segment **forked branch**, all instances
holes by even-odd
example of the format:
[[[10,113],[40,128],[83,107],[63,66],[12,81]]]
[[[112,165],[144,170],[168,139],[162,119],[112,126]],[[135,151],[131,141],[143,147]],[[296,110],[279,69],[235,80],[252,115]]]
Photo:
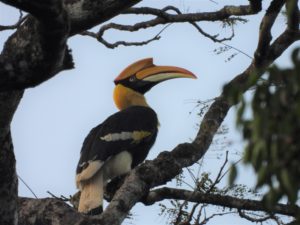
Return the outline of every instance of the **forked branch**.
[[[121,13],[123,14],[146,15],[156,16],[155,18],[150,20],[137,23],[133,25],[126,25],[114,23],[110,23],[103,26],[100,29],[97,33],[87,32],[87,31],[82,33],[83,35],[87,35],[97,39],[100,43],[104,44],[107,48],[113,48],[117,47],[121,45],[127,46],[138,45],[136,46],[147,44],[155,40],[159,40],[159,35],[157,35],[147,41],[135,42],[118,41],[114,43],[110,43],[104,39],[104,34],[107,30],[114,29],[116,30],[133,32],[161,25],[179,23],[190,23],[196,28],[199,33],[213,41],[219,43],[230,40],[234,37],[234,32],[232,28],[232,34],[228,37],[218,39],[218,34],[213,35],[209,34],[202,29],[197,23],[203,21],[225,21],[227,20],[232,22],[240,21],[244,22],[245,20],[235,16],[243,16],[255,14],[261,10],[261,1],[250,1],[250,4],[246,6],[226,6],[219,10],[220,11],[212,12],[186,13],[182,13],[179,9],[173,6],[167,6],[162,9],[158,9],[149,7],[131,8],[126,10]]]

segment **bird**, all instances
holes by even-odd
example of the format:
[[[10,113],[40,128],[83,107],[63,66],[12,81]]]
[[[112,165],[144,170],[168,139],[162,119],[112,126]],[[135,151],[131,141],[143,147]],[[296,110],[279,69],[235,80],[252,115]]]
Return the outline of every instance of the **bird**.
[[[149,91],[152,87],[164,81],[175,78],[197,78],[195,74],[183,68],[172,66],[156,66],[153,62],[153,58],[145,58],[133,63],[124,69],[114,80],[115,86],[113,93],[113,99],[119,111],[111,115],[102,123],[92,129],[84,140],[80,154],[80,158],[76,170],[76,186],[81,191],[78,209],[79,212],[91,215],[101,214],[103,210],[103,197],[105,185],[112,179],[118,176],[126,174],[132,169],[144,161],[155,141],[158,131],[159,123],[157,115],[153,109],[149,106],[145,98],[144,94]]]

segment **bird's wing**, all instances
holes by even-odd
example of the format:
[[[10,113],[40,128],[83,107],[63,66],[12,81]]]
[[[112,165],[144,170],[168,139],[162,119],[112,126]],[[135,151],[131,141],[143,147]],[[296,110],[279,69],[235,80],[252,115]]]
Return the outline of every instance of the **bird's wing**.
[[[86,180],[92,177],[102,166],[107,159],[123,151],[131,152],[137,149],[140,145],[150,143],[147,147],[147,149],[141,148],[141,151],[148,151],[144,154],[142,154],[143,161],[156,138],[158,122],[156,114],[153,110],[147,107],[137,106],[133,106],[114,114],[108,118],[101,124],[91,130],[89,134],[84,141],[79,162],[77,168],[77,183],[83,180]]]

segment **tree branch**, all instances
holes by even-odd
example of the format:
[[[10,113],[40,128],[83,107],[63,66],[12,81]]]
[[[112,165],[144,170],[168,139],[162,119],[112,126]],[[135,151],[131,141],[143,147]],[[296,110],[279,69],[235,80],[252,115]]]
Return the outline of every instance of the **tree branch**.
[[[250,1],[250,4],[246,6],[227,6],[218,11],[214,12],[190,13],[182,14],[179,9],[173,6],[168,6],[162,9],[158,9],[149,7],[134,8],[130,8],[122,12],[122,14],[136,14],[151,15],[158,16],[154,19],[150,20],[134,24],[135,25],[125,25],[113,23],[110,23],[101,27],[97,33],[85,32],[83,34],[88,35],[97,39],[100,43],[104,44],[107,48],[114,48],[120,45],[128,46],[135,45],[143,45],[149,43],[150,41],[139,42],[129,42],[119,41],[114,43],[110,43],[104,39],[104,33],[110,29],[114,29],[124,31],[128,31],[132,32],[137,31],[141,29],[145,29],[159,25],[174,23],[182,23],[186,22],[190,23],[204,36],[210,39],[215,42],[222,42],[227,40],[231,40],[234,36],[234,31],[231,36],[227,38],[218,39],[217,36],[219,35],[211,35],[203,31],[200,27],[196,22],[203,21],[216,21],[218,20],[223,21],[230,18],[231,16],[242,15],[251,15],[256,13],[261,10],[261,1]],[[174,11],[176,15],[168,13],[167,11]],[[233,20],[239,20],[239,18],[233,18]],[[151,41],[155,40],[155,38],[152,38]],[[255,4],[251,2],[256,2]]]
[[[0,175],[1,179],[0,188],[1,203],[0,208],[0,224],[17,224],[17,219],[15,215],[17,208],[17,196],[18,182],[16,174],[16,162],[14,154],[10,131],[10,123],[13,115],[20,100],[22,96],[23,92],[16,92],[0,93],[0,107],[1,111],[0,122]]]
[[[245,219],[251,222],[260,223],[261,223],[267,220],[272,219],[273,219],[271,215],[270,215],[263,217],[259,218],[255,218],[251,216],[248,215],[240,209],[238,209],[238,213],[240,217]]]
[[[74,35],[107,20],[116,15],[126,8],[135,4],[140,1],[118,0],[93,1],[91,0],[65,0],[63,5],[61,0],[48,0],[41,3],[27,0],[16,1],[8,0],[1,1],[32,13],[38,20],[31,17],[24,23],[8,41],[0,57],[0,91],[25,88],[35,86],[52,77],[63,70],[73,68],[72,58],[69,51],[67,50],[66,41],[70,35]],[[27,54],[33,52],[36,54]]]
[[[154,37],[147,40],[138,42],[134,42],[118,41],[114,43],[110,43],[101,37],[100,37],[95,33],[89,31],[85,31],[81,33],[81,34],[85,36],[89,36],[94,38],[98,40],[99,42],[103,44],[107,47],[113,49],[121,45],[126,46],[141,46],[146,45],[152,42],[160,39],[161,38],[160,34],[164,31],[166,27],[163,29],[156,35]]]
[[[240,210],[261,211],[265,211],[265,207],[262,202],[257,200],[243,199],[238,198],[229,196],[225,196],[218,194],[203,193],[195,191],[187,191],[189,190],[170,188],[165,187],[163,188],[157,189],[150,192],[143,202],[146,205],[151,205],[157,202],[167,199],[186,200],[190,202],[210,204],[224,207],[233,208]],[[283,204],[277,204],[274,208],[273,214],[279,214],[296,217],[300,212],[300,207],[296,206],[289,205]]]
[[[52,0],[40,2],[24,0],[17,1],[5,0],[1,1],[33,14],[37,19],[30,17],[27,20],[20,28],[16,34],[11,37],[11,43],[14,42],[14,44],[6,44],[0,58],[0,91],[5,91],[15,89],[23,89],[29,86],[34,86],[48,79],[58,72],[62,69],[73,68],[73,64],[69,52],[68,52],[66,43],[69,33],[69,28],[68,17],[61,1],[59,0]],[[34,54],[27,54],[30,52]]]
[[[128,8],[142,1],[140,0],[104,0],[100,1],[88,0],[64,0],[65,5],[70,19],[71,28],[70,32],[70,36],[78,34],[93,27],[102,23],[110,19],[119,14]]]
[[[299,30],[299,19],[300,15],[298,4],[298,0],[290,0],[292,1],[287,1],[286,7],[287,11],[288,27],[288,28],[292,30],[297,31]]]
[[[185,14],[175,15],[167,13],[166,11],[175,7],[169,6],[161,10],[159,9],[148,7],[130,8],[121,13],[124,14],[135,14],[150,15],[154,15],[170,22],[186,22],[209,21],[214,21],[227,19],[233,16],[241,16],[257,14],[261,9],[261,0],[256,1],[251,1],[249,5],[233,6],[226,6],[219,10],[214,12],[189,13]],[[166,21],[161,20],[162,23]],[[253,2],[257,2],[254,5]]]
[[[271,30],[276,19],[279,13],[285,2],[284,0],[276,0],[272,1],[268,9],[261,22],[260,26],[259,39],[257,49],[254,55],[255,55],[255,63],[259,64],[263,62],[263,60],[268,52],[270,47],[269,45],[272,39]]]

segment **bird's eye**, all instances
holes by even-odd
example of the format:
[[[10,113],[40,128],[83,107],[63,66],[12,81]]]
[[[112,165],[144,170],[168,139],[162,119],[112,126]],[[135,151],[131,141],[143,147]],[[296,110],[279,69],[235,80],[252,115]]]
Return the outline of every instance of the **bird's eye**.
[[[135,76],[131,76],[129,79],[130,82],[134,82],[136,79],[136,77]]]

